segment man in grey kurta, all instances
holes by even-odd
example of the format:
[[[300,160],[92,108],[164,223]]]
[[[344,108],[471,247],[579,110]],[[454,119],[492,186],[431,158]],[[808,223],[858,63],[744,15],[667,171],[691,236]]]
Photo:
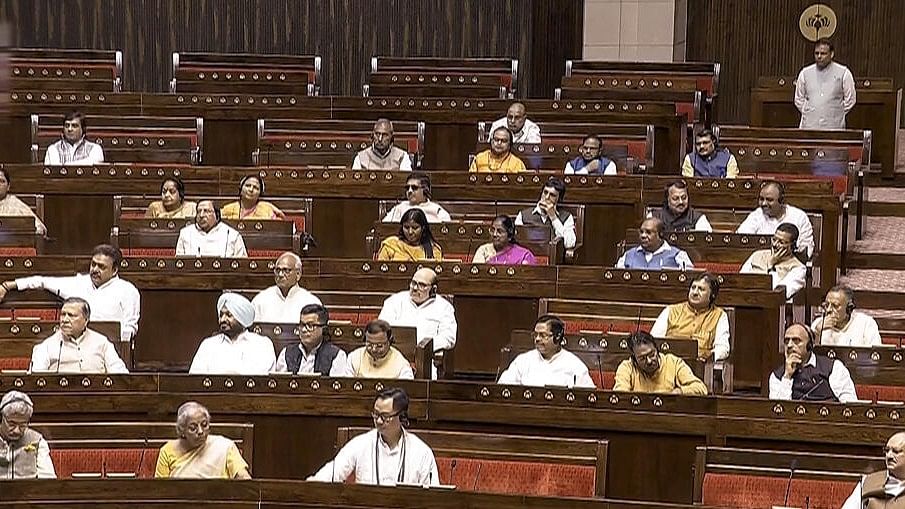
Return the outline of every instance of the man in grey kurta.
[[[801,113],[800,128],[825,130],[834,129],[842,129],[846,127],[845,116],[856,104],[856,94],[853,76],[847,67],[833,61],[834,53],[833,45],[827,39],[820,39],[815,45],[815,63],[803,68],[797,78],[795,94],[795,105]]]

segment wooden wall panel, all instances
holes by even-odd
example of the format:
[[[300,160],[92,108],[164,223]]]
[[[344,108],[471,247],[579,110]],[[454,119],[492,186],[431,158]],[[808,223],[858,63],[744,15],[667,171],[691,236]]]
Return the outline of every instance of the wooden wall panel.
[[[255,0],[5,0],[0,3],[0,17],[12,24],[14,46],[113,49],[123,49],[125,65],[124,90],[165,91],[171,75],[170,54],[174,51],[242,52],[255,53],[319,54],[324,58],[323,89],[324,94],[360,94],[360,85],[365,82],[371,55],[476,57],[509,56],[520,58],[524,78],[537,61],[536,77],[522,81],[524,88],[547,98],[560,79],[564,58],[581,56],[583,0]],[[551,71],[542,68],[553,61],[556,65]]]
[[[796,75],[803,65],[813,63],[813,43],[803,37],[797,26],[802,10],[817,0],[688,0],[687,24],[687,61],[717,61],[722,63],[720,90],[721,94],[719,122],[748,122],[750,89],[760,75]],[[855,76],[893,77],[898,87],[905,87],[905,39],[901,31],[903,0],[819,0],[837,13],[838,29],[831,39],[834,43],[836,60],[850,68]]]

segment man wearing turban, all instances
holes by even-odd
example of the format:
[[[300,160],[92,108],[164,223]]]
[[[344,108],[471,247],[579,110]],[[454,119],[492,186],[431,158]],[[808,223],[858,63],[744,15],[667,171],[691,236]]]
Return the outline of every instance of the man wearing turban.
[[[199,346],[189,370],[189,374],[219,374],[266,375],[273,367],[275,360],[275,354],[272,341],[268,338],[252,332],[247,329],[254,322],[255,310],[250,301],[236,293],[223,293],[217,303],[217,311],[219,315],[219,333],[204,339]]]

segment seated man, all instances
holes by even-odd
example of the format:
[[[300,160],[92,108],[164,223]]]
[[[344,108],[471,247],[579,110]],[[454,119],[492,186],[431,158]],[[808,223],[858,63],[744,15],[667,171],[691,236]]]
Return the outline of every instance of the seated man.
[[[95,321],[115,321],[120,323],[121,341],[130,341],[137,332],[140,314],[140,295],[138,289],[131,283],[118,277],[118,270],[122,261],[122,252],[117,248],[107,244],[100,244],[93,249],[88,274],[78,274],[74,276],[60,277],[33,276],[7,281],[0,283],[0,303],[9,291],[17,290],[42,289],[55,294],[62,298],[77,297],[85,299],[94,313],[90,318]]]
[[[716,276],[705,272],[692,279],[686,301],[668,306],[660,313],[650,332],[654,337],[663,338],[693,339],[698,342],[698,356],[705,360],[712,353],[715,361],[725,360],[730,352],[730,332],[728,316],[722,308],[714,306],[719,293],[720,283]]]
[[[664,222],[654,217],[643,220],[639,229],[639,239],[640,245],[627,250],[617,261],[616,268],[627,269],[642,269],[651,270],[674,269],[689,270],[695,267],[685,251],[670,245],[662,238],[664,231]]]
[[[523,161],[518,157],[511,153],[513,134],[507,127],[498,127],[492,131],[490,143],[490,148],[477,154],[471,164],[469,170],[471,172],[514,173],[526,171],[526,167]]]
[[[451,218],[449,213],[438,204],[431,201],[431,184],[430,177],[424,173],[416,172],[407,177],[405,188],[406,200],[396,205],[383,217],[382,222],[399,223],[404,213],[412,208],[418,208],[422,210],[430,223],[450,222]]]
[[[545,386],[551,385],[573,387],[596,388],[586,365],[579,357],[563,348],[565,340],[565,326],[562,320],[554,315],[543,315],[536,320],[534,328],[534,339],[535,349],[519,354],[499,377],[498,384]]]
[[[668,184],[665,190],[665,197],[663,207],[654,210],[647,216],[660,219],[664,224],[664,232],[674,232],[699,231],[712,232],[712,228],[705,214],[696,211],[690,206],[689,201],[686,182],[682,180],[677,180]]]
[[[813,321],[811,326],[819,339],[818,343],[824,345],[866,347],[882,345],[882,341],[877,323],[871,315],[855,310],[854,295],[852,290],[845,286],[839,285],[831,288],[827,293],[822,307],[824,314]]]
[[[78,297],[70,297],[64,301],[60,311],[59,330],[40,343],[34,346],[30,365],[33,372],[79,373],[128,373],[128,369],[118,354],[112,342],[105,336],[88,328],[90,307],[87,301]]]
[[[558,209],[557,205],[564,199],[566,191],[565,183],[560,178],[550,177],[541,189],[540,198],[535,207],[522,209],[515,218],[515,225],[550,225],[555,236],[563,238],[564,248],[570,249],[575,247],[577,239],[575,227],[575,220],[570,212]]]
[[[798,228],[789,223],[782,223],[777,228],[773,236],[770,249],[757,250],[748,258],[741,268],[740,273],[761,274],[767,274],[771,276],[774,289],[781,285],[785,287],[786,298],[790,299],[805,286],[806,267],[795,255],[797,242],[799,235]]]
[[[155,471],[155,478],[212,479],[251,479],[247,464],[235,443],[227,437],[210,434],[211,417],[207,408],[196,402],[190,401],[181,405],[177,412],[176,428],[178,439],[166,442],[160,449]]]
[[[378,318],[396,326],[416,326],[419,346],[424,346],[429,341],[433,341],[433,348],[435,353],[453,349],[456,343],[457,325],[454,306],[438,292],[438,277],[435,271],[429,268],[421,268],[414,273],[408,290],[401,291],[388,297],[384,302]],[[432,376],[436,377],[436,369]],[[435,359],[435,365],[439,362]]]
[[[526,109],[524,103],[516,102],[509,107],[506,117],[496,120],[491,126],[491,134],[499,127],[507,127],[513,134],[513,138],[512,143],[529,144],[537,144],[541,143],[541,132],[539,126],[535,123],[527,118]]]
[[[202,200],[197,205],[195,223],[187,225],[181,229],[176,247],[176,256],[216,257],[229,258],[247,258],[247,253],[243,238],[239,232],[221,221],[220,211],[216,209],[212,201],[208,200]]]
[[[343,483],[353,474],[357,484],[392,486],[403,483],[426,486],[440,486],[439,474],[433,451],[418,437],[404,428],[408,423],[409,398],[404,390],[397,388],[390,388],[377,393],[371,414],[374,421],[375,429],[355,437],[345,444],[333,460],[324,465],[317,473],[309,477],[308,481],[335,482]]]
[[[309,304],[321,304],[320,299],[307,290],[299,286],[302,267],[302,262],[299,256],[291,252],[284,252],[277,258],[274,269],[274,279],[276,284],[262,291],[255,296],[252,301],[255,311],[255,323],[296,323],[302,308]]]
[[[0,481],[18,479],[57,478],[47,442],[39,432],[29,427],[34,408],[31,398],[23,392],[11,390],[0,399],[0,459]]]
[[[414,379],[414,374],[409,360],[394,346],[393,330],[389,323],[380,319],[371,321],[366,325],[365,345],[352,351],[347,357],[348,363],[343,376],[363,378],[407,379]]]
[[[579,156],[566,163],[563,174],[599,175],[607,175],[611,176],[617,174],[616,164],[601,153],[602,141],[600,137],[592,134],[585,137],[582,144],[579,148]]]
[[[643,331],[636,331],[629,338],[630,359],[622,361],[616,370],[614,391],[680,394],[685,395],[707,395],[707,387],[693,372],[684,360],[670,353],[660,353],[656,343],[651,335]]]
[[[784,188],[783,183],[776,181],[769,181],[762,185],[759,197],[759,208],[751,212],[735,231],[741,234],[753,234],[772,235],[780,224],[787,223],[795,225],[799,232],[799,240],[797,244],[799,252],[805,252],[809,258],[814,250],[815,244],[812,225],[806,213],[800,209],[785,203]]]
[[[87,119],[81,111],[73,111],[65,115],[62,136],[60,140],[48,146],[45,154],[44,165],[52,166],[61,165],[78,165],[89,166],[104,162],[104,155],[101,146],[86,139],[87,131]]]
[[[769,399],[780,400],[831,401],[846,403],[856,401],[857,397],[853,381],[848,370],[841,361],[812,353],[816,335],[807,325],[796,323],[787,328],[784,335],[785,349],[785,362],[772,373],[769,379]]]
[[[863,476],[843,505],[841,509],[854,509],[896,506],[902,503],[901,497],[905,490],[905,485],[901,479],[905,479],[905,432],[897,432],[889,438],[883,450],[886,462],[886,469]]]
[[[300,341],[298,345],[290,345],[283,348],[278,357],[274,368],[275,372],[286,372],[294,374],[313,374],[325,376],[344,376],[347,362],[347,357],[345,352],[330,341],[328,324],[329,320],[329,312],[325,307],[319,304],[309,304],[301,309],[299,319],[298,334]]]
[[[394,145],[394,133],[392,121],[382,118],[376,121],[373,129],[371,146],[358,152],[353,162],[352,169],[379,170],[412,171],[412,165],[411,156],[405,151]]]
[[[255,314],[254,307],[246,298],[234,293],[223,293],[218,300],[216,307],[219,317],[219,327],[220,333],[204,339],[199,346],[189,369],[189,374],[215,374],[266,375],[274,365],[275,357],[273,344],[270,339],[248,330],[254,321]]]
[[[694,136],[695,147],[694,151],[686,155],[683,163],[682,174],[686,177],[736,178],[738,174],[738,166],[735,157],[725,148],[717,148],[715,134],[709,129],[703,129]]]

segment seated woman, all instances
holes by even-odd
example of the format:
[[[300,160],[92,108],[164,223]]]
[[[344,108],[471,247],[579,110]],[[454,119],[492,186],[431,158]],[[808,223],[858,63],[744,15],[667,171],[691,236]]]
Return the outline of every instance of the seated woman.
[[[11,182],[9,175],[6,169],[0,167],[0,216],[29,216],[34,217],[36,232],[41,235],[46,235],[46,228],[42,221],[39,219],[31,208],[14,195],[9,194]]]
[[[725,360],[730,354],[730,327],[727,313],[715,304],[719,292],[720,284],[716,276],[705,272],[692,279],[686,301],[667,306],[657,318],[650,332],[653,337],[660,338],[694,339],[698,342],[698,358],[707,359],[712,352],[715,361]]]
[[[377,254],[377,260],[384,261],[416,261],[428,259],[442,261],[442,251],[440,247],[435,241],[425,214],[421,209],[414,208],[405,212],[400,221],[400,227],[398,235],[389,237],[383,240]]]
[[[185,187],[183,182],[178,177],[169,177],[164,180],[161,185],[161,200],[152,202],[148,207],[145,213],[145,218],[159,218],[174,219],[193,218],[196,214],[196,202],[185,201]]]
[[[222,219],[260,219],[265,220],[274,219],[285,220],[285,214],[270,202],[259,200],[264,191],[264,183],[260,176],[254,175],[247,175],[240,183],[240,200],[225,205],[221,210]]]
[[[177,413],[176,431],[179,438],[168,442],[160,448],[155,474],[155,478],[188,478],[251,479],[248,466],[234,442],[228,438],[218,435],[209,435],[210,415],[207,409],[197,402],[189,401],[180,406]]]
[[[481,263],[511,265],[536,265],[537,262],[532,252],[518,243],[515,237],[516,231],[514,221],[508,215],[499,215],[493,220],[490,230],[492,242],[479,246],[473,258],[473,263]]]

